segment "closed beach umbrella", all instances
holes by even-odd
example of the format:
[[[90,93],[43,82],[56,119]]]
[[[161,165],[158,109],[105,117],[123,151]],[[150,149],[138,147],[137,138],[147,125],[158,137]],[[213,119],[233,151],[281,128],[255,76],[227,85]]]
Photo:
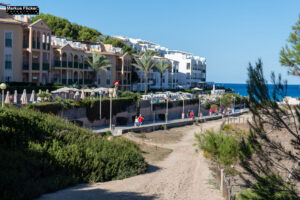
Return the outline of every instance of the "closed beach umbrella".
[[[83,90],[80,97],[82,99],[86,98],[85,97],[85,94]]]
[[[7,91],[6,98],[5,97],[5,102],[3,102],[7,104],[10,103],[9,97],[10,95],[9,91]]]
[[[27,98],[27,94],[26,89],[24,89],[23,94],[23,99],[22,104],[27,104],[28,102]]]
[[[33,89],[32,92],[30,99],[30,102],[34,102],[35,100],[35,91]]]
[[[38,96],[37,99],[37,101],[41,102],[40,101],[42,100],[40,96]],[[40,95],[42,91],[40,90],[42,89],[39,89],[39,93],[38,94]]]
[[[14,103],[18,104],[17,103],[17,96],[18,94],[16,89],[14,92]]]

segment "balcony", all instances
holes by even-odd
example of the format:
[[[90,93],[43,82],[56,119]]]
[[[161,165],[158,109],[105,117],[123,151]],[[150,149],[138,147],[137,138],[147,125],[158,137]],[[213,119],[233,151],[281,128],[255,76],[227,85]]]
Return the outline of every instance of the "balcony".
[[[67,62],[66,61],[62,61],[62,67],[67,67]]]
[[[37,42],[37,49],[40,49],[40,42]]]
[[[83,69],[83,63],[80,63],[79,66],[80,69]]]
[[[74,68],[78,68],[78,62],[74,62]]]
[[[23,40],[23,48],[28,48],[29,46],[29,41],[27,40]]]
[[[32,41],[32,48],[36,48],[36,42],[34,41]]]
[[[68,63],[68,68],[72,68],[73,67],[73,63],[74,62],[70,61]]]
[[[49,63],[43,63],[43,70],[49,70]]]
[[[54,66],[57,67],[61,67],[61,63],[60,60],[55,60],[54,62]]]
[[[23,70],[29,70],[29,64],[27,63],[23,63]]]
[[[122,70],[122,66],[116,66],[116,71],[121,71]]]
[[[39,70],[40,68],[40,64],[37,62],[33,62],[32,65],[32,70]]]

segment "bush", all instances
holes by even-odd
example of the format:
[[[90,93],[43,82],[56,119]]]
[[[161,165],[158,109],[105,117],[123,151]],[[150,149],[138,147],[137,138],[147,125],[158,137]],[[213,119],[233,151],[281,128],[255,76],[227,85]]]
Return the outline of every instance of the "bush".
[[[123,117],[117,117],[116,120],[117,125],[127,125],[127,120],[128,122],[127,118]]]
[[[229,166],[233,164],[237,161],[239,154],[239,143],[235,138],[235,137],[222,132],[217,133],[211,130],[207,130],[204,134],[196,134],[195,136],[198,141],[198,144],[199,148],[208,154],[209,153],[216,162],[224,166]]]
[[[44,193],[52,192],[78,183],[105,181],[128,177],[134,175],[144,172],[146,168],[146,164],[137,145],[121,138],[113,138],[110,140],[95,134],[89,130],[81,128],[63,119],[53,115],[45,114],[27,109],[0,109],[0,199],[33,199]]]
[[[263,200],[267,199],[278,200],[293,200],[298,199],[296,194],[294,190],[290,185],[286,183],[278,176],[274,174],[269,177],[264,177],[260,178],[256,184],[252,187],[252,190],[245,190],[241,192],[237,195],[236,200]]]

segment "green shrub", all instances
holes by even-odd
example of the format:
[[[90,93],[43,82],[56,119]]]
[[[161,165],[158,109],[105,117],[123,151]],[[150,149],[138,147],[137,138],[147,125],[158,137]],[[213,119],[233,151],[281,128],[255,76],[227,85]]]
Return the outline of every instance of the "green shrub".
[[[217,133],[212,130],[208,130],[203,134],[196,134],[195,136],[198,142],[198,145],[200,149],[212,155],[212,157],[217,163],[222,165],[225,166],[229,166],[233,164],[237,161],[239,154],[239,143],[234,136],[232,136],[222,132]]]
[[[293,200],[298,199],[296,194],[294,190],[290,185],[286,183],[278,176],[274,174],[268,177],[261,177],[258,181],[252,188],[252,190],[245,190],[241,192],[237,195],[236,200],[264,200],[268,199],[277,200]]]
[[[27,109],[0,109],[0,199],[32,199],[37,197],[41,194],[51,192],[79,183],[105,181],[128,177],[134,175],[144,172],[146,168],[146,164],[137,145],[121,138],[113,138],[109,140],[93,133],[89,130],[81,128],[63,119],[53,115],[45,114]]]

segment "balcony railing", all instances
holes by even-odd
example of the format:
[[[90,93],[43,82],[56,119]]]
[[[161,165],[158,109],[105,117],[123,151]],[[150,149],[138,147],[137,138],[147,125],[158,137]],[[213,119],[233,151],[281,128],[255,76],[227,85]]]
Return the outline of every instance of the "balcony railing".
[[[27,63],[23,63],[23,70],[29,70],[29,64]]]
[[[54,66],[57,67],[61,67],[61,61],[59,60],[55,60],[54,62]]]
[[[70,61],[68,63],[68,68],[72,68],[73,67],[73,63],[74,62]]]
[[[35,62],[33,62],[32,65],[32,70],[39,70],[40,68],[40,64]]]
[[[32,48],[36,48],[36,42],[34,41],[32,41]]]
[[[62,61],[62,67],[67,67],[67,62],[66,61]]]
[[[74,68],[78,68],[78,62],[74,62]]]
[[[49,63],[43,63],[43,70],[49,70]]]
[[[29,46],[29,41],[27,40],[23,40],[23,48],[28,48]]]

